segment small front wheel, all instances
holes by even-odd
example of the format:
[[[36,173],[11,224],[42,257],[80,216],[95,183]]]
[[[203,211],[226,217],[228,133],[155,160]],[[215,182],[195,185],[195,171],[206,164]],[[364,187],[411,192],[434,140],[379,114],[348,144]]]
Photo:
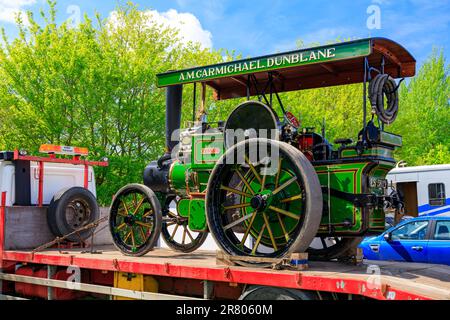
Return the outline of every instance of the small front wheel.
[[[160,204],[158,199],[152,190],[145,185],[137,184],[129,184],[120,189],[115,195],[110,208],[109,221],[110,230],[115,247],[126,255],[135,256],[140,256],[144,255],[153,249],[159,237],[161,230],[162,217]]]

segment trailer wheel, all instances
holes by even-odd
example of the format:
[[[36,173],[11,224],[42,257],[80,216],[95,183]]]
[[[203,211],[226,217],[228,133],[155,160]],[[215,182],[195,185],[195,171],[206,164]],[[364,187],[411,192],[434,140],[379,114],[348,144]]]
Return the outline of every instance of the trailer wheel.
[[[188,225],[188,218],[182,217],[177,213],[171,210],[171,204],[177,202],[176,196],[170,196],[166,198],[162,211],[163,220],[162,225],[161,235],[167,245],[174,250],[179,252],[188,253],[194,251],[200,247],[208,237],[209,232],[198,232],[190,231]]]
[[[161,208],[158,198],[151,189],[144,185],[140,184],[130,184],[121,188],[114,197],[111,206],[109,216],[109,225],[114,244],[116,248],[126,255],[133,256],[141,256],[153,249],[161,233],[161,225],[162,221]]]
[[[50,203],[47,212],[47,219],[49,227],[53,234],[60,237],[68,234],[80,228],[97,220],[100,214],[100,210],[95,197],[89,190],[81,187],[71,187],[73,188],[64,189],[55,194]],[[84,240],[90,236],[93,230],[85,230],[66,238],[66,239],[73,242],[79,242],[80,240]]]
[[[270,287],[262,286],[250,286],[241,296],[238,300],[317,300],[317,295],[312,292],[287,288]]]
[[[258,259],[258,257],[271,258],[280,258],[290,253],[306,251],[316,234],[319,227],[322,213],[322,193],[316,172],[303,153],[286,143],[268,139],[258,138],[244,141],[229,148],[217,163],[212,172],[208,183],[206,205],[208,227],[219,247],[228,254],[239,256],[252,256],[257,259],[236,262],[242,265],[263,266],[269,264]]]
[[[307,251],[311,260],[317,260],[328,261],[334,259],[343,259],[351,257],[353,254],[351,251],[355,249],[362,240],[362,237],[318,237],[315,239],[320,239],[320,244],[313,247],[310,247]]]

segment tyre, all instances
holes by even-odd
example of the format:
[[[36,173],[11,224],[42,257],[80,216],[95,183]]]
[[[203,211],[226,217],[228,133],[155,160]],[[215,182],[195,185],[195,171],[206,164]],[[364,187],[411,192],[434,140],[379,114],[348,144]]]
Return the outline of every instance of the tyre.
[[[242,295],[238,300],[317,300],[317,295],[312,292],[287,288],[283,288],[260,286],[250,286]]]
[[[176,209],[177,200],[175,196],[169,196],[165,201],[162,211],[163,220],[162,225],[161,235],[165,243],[172,249],[179,252],[188,253],[194,251],[200,247],[208,237],[209,232],[200,232],[190,231],[188,225],[188,218],[180,216],[177,212],[174,212],[172,204],[174,204]]]
[[[208,226],[218,246],[229,255],[280,258],[294,252],[303,252],[307,250],[319,227],[322,213],[322,194],[320,184],[315,170],[301,151],[286,143],[268,139],[259,138],[243,141],[229,148],[215,166],[209,179],[206,200]],[[243,265],[265,265],[258,262],[239,262]],[[236,183],[237,178],[240,182]]]
[[[115,247],[125,255],[134,256],[140,256],[144,255],[154,248],[161,233],[162,216],[160,203],[157,197],[151,189],[144,185],[140,184],[129,184],[120,189],[114,197],[111,206],[109,216],[109,226]]]
[[[89,190],[81,187],[71,187],[73,188],[64,189],[55,194],[51,201],[47,210],[47,221],[50,229],[54,235],[59,237],[64,236],[99,219],[100,210],[95,197]],[[93,231],[92,228],[67,237],[66,239],[73,242],[78,242],[87,239]]]

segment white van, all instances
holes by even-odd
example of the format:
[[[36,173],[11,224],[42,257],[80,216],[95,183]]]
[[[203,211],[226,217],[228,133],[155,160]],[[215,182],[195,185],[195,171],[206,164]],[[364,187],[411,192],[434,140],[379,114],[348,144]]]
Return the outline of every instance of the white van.
[[[393,185],[402,196],[405,204],[405,215],[414,217],[421,216],[436,216],[434,215],[450,216],[450,164],[442,165],[419,166],[411,167],[398,167],[391,170],[387,176],[388,183]]]

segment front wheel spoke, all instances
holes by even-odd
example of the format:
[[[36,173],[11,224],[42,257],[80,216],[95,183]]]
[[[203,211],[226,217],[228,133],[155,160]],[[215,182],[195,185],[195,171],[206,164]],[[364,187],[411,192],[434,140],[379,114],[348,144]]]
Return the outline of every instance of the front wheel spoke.
[[[290,185],[295,181],[298,179],[296,178],[298,177],[294,176],[288,180],[281,185],[272,192],[272,195],[275,195]]]
[[[143,216],[142,214],[142,218],[144,218],[148,216],[153,214],[153,210],[151,209],[149,209]]]
[[[116,232],[122,229],[126,226],[126,223],[124,223],[120,224],[120,225],[116,227]]]
[[[250,194],[246,193],[239,190],[234,189],[223,185],[221,185],[220,189],[230,192],[240,195],[244,196],[245,197],[250,198],[253,196]]]
[[[128,216],[124,213],[123,212],[124,210],[123,209],[119,209],[117,212],[117,215],[124,217],[126,217]]]
[[[137,211],[138,212],[142,205],[145,200],[145,197],[143,197],[139,202],[136,207],[134,211],[133,210],[133,215],[136,215]]]
[[[173,231],[172,232],[171,236],[169,237],[172,239],[174,239],[174,237],[179,226],[179,224],[176,224],[176,225]]]
[[[226,210],[233,209],[237,209],[241,208],[248,207],[252,204],[249,203],[241,203],[239,204],[227,206],[224,206],[223,209]]]
[[[142,227],[150,228],[150,229],[152,228],[152,224],[146,223],[139,221],[135,221],[136,224]]]
[[[147,238],[145,234],[145,232],[142,226],[141,225],[139,229],[143,240],[145,243],[146,238]]]
[[[131,234],[132,246],[134,248],[136,247],[136,243],[135,239],[134,230],[132,226],[131,228],[131,232],[130,230]]]
[[[268,219],[265,213],[266,212],[263,212],[263,216],[265,224],[269,234],[269,236],[271,240],[274,250],[276,251],[278,250],[273,234],[271,229],[270,226]]]
[[[299,220],[300,218],[299,216],[293,213],[277,207],[272,206],[268,206],[270,207],[268,208],[274,211],[282,214],[294,219]]]
[[[254,191],[248,182],[242,174],[239,168],[234,172],[236,172],[241,180],[245,185],[251,194],[254,195],[255,193]]]
[[[257,239],[254,245],[253,249],[251,253],[253,255],[255,254],[261,240],[264,232],[265,230],[266,225],[264,224],[262,227]]]
[[[126,204],[123,200],[122,198],[121,201],[121,202],[124,208],[126,215],[127,217],[129,214],[128,208]]]
[[[192,243],[196,241],[195,240],[192,236],[188,229],[186,229],[188,237],[189,237]]]
[[[168,215],[174,218],[177,218],[177,214],[174,213],[170,211],[167,211],[167,215]]]
[[[185,225],[183,225],[184,231],[183,229],[182,241],[182,245],[183,245],[185,244],[186,234],[187,229]]]
[[[245,160],[245,161],[255,176],[255,177],[259,182],[260,184],[262,180],[256,169],[252,164],[247,156],[247,155],[244,156]]]
[[[297,195],[287,198],[281,200],[280,203],[284,203],[291,202],[293,201],[302,199],[302,195],[300,194],[298,195]]]
[[[132,229],[130,229],[130,231],[125,237],[123,240],[124,243],[128,243],[127,242],[130,237],[132,233]]]
[[[246,220],[251,218],[254,215],[252,214],[248,214],[236,220],[225,226],[224,227],[224,228],[222,229],[227,230],[241,223]]]

